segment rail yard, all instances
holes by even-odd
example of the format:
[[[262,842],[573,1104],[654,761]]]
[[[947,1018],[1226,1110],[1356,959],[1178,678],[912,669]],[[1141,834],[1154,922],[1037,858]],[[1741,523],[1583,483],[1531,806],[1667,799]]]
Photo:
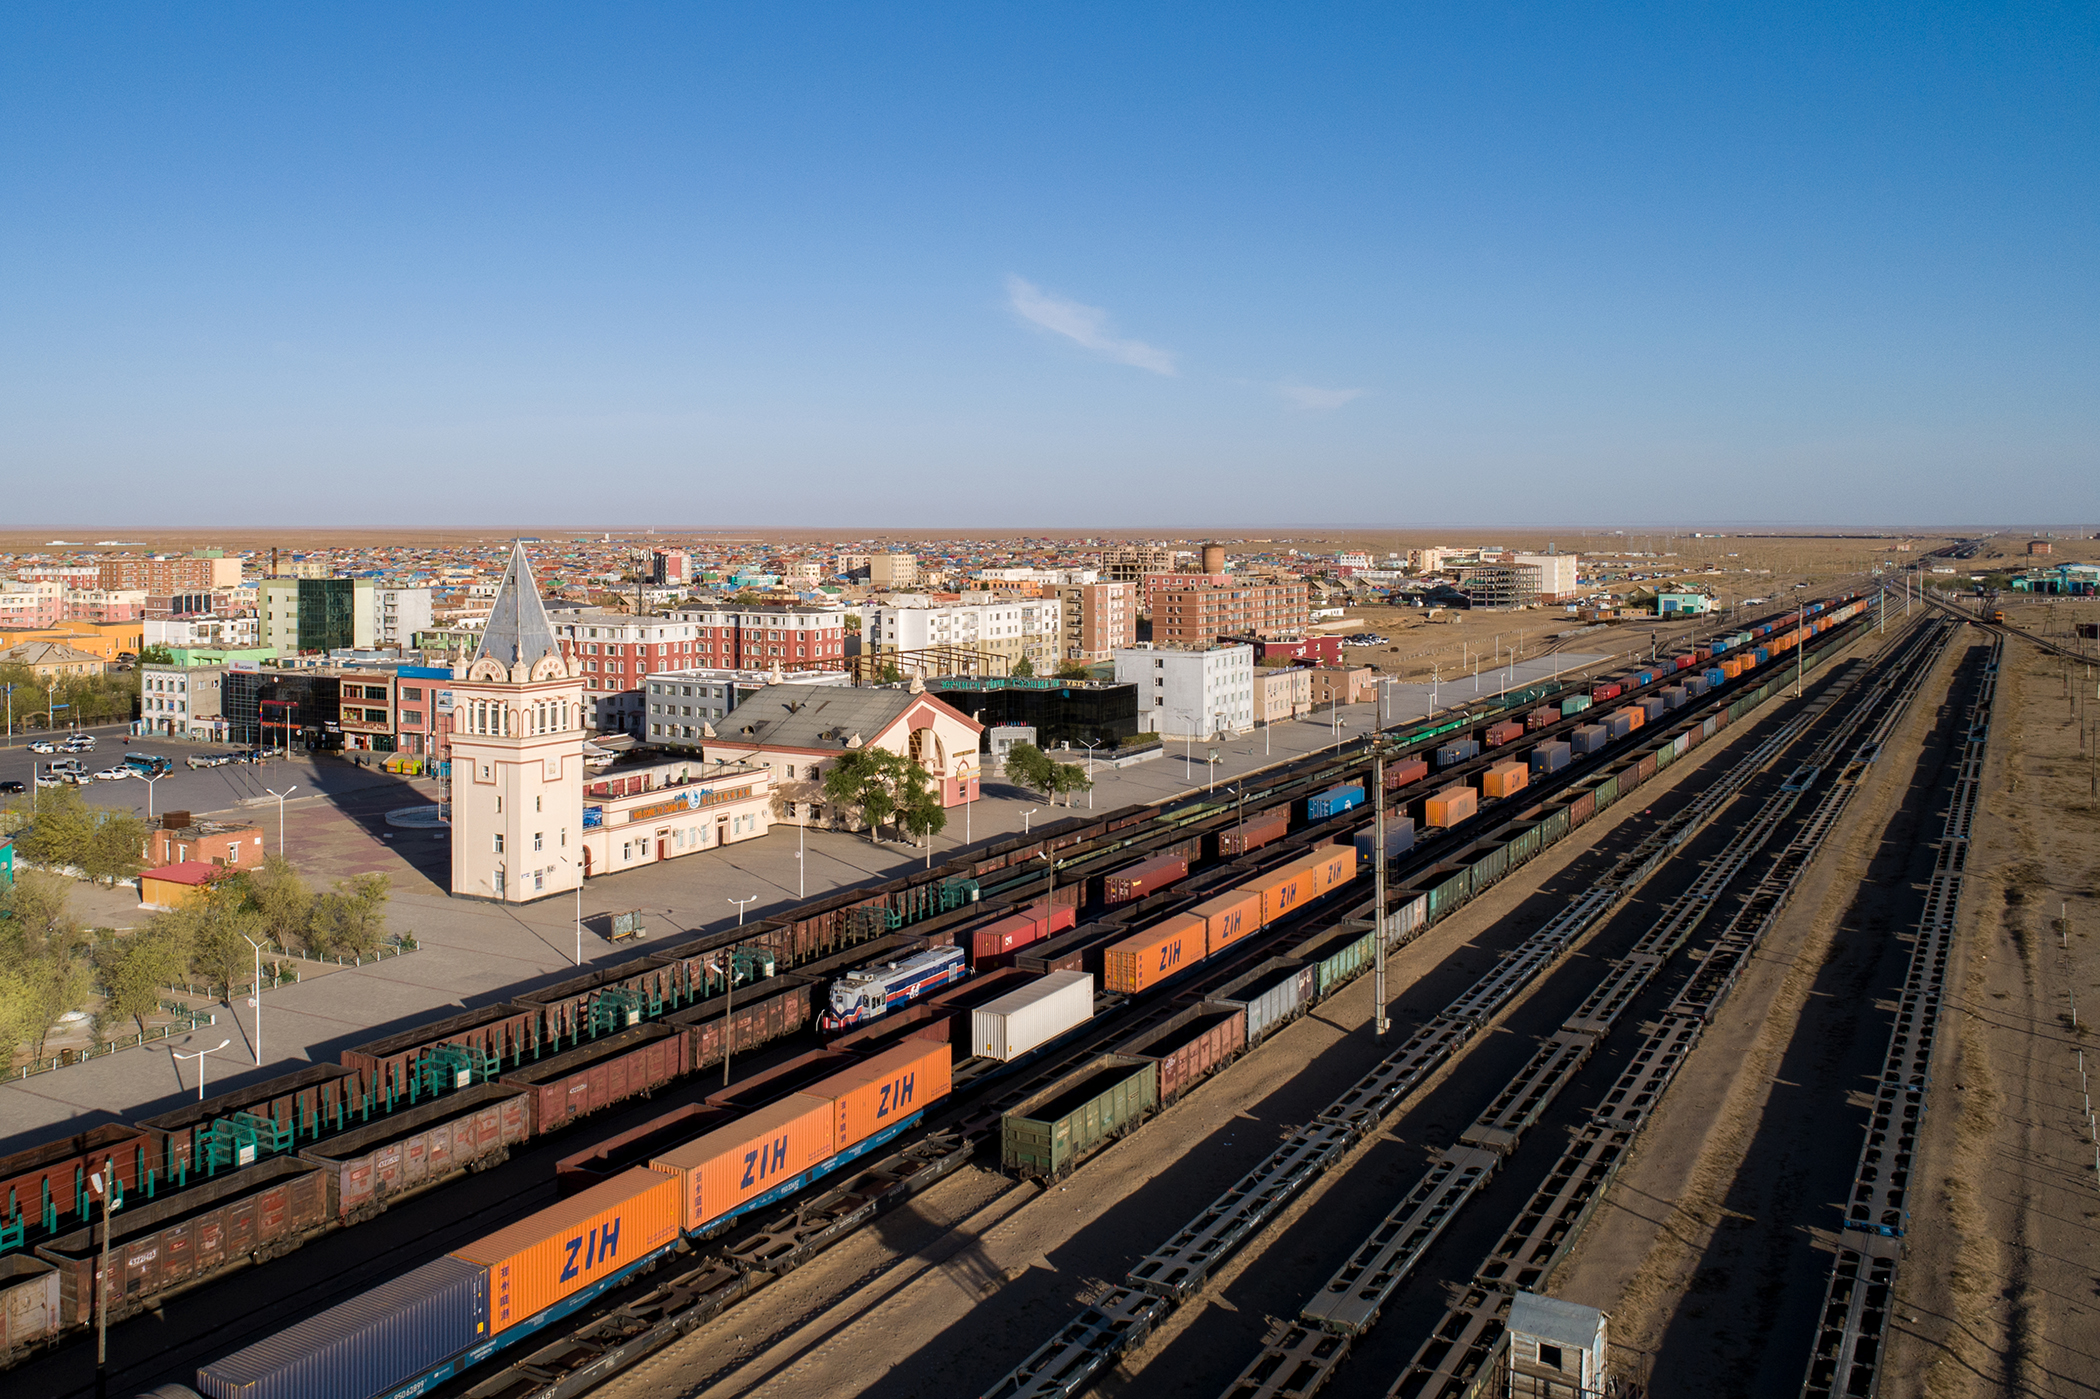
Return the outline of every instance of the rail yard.
[[[1748,621],[1738,633],[1575,687],[1549,681],[1267,771],[1234,791],[1068,819],[962,860],[379,1038],[322,1065],[143,1122],[107,1125],[0,1159],[0,1281],[11,1382],[62,1397],[96,1393],[91,1301],[99,1256],[110,1258],[109,1393],[176,1384],[226,1399],[742,1394],[783,1387],[878,1394],[1472,1395],[1509,1365],[1512,1307],[1545,1293],[1614,1314],[1615,1369],[1655,1392],[1685,1392],[1694,1352],[1737,1356],[1706,1392],[1894,1393],[1884,1357],[1918,1343],[1899,1304],[1906,1249],[1973,1205],[1929,1155],[1978,1150],[1974,1137],[1943,1142],[1931,1061],[1960,967],[1974,817],[1988,802],[2000,672],[2029,640],[2020,628],[1851,587]],[[1799,1241],[1746,1258],[1724,1221],[1747,1198]],[[1901,887],[1864,919],[1842,907],[1866,883]],[[94,1192],[107,1179],[125,1196],[107,1231]],[[1702,1294],[1734,1287],[1734,1306],[1703,1323]],[[1929,1170],[1947,1180],[1930,1207],[1915,1183]],[[1851,977],[1833,1002],[1816,966]]]

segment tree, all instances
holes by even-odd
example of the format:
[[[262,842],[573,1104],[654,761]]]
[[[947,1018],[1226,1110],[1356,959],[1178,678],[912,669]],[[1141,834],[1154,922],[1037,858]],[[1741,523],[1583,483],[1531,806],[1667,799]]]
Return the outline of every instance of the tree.
[[[150,645],[143,648],[138,655],[138,660],[141,665],[151,664],[170,665],[174,663],[174,657],[171,649],[163,645]]]
[[[878,684],[901,684],[904,678],[896,662],[891,659],[883,663],[879,669],[876,678]]]
[[[96,958],[106,995],[104,1015],[131,1018],[142,1035],[146,1028],[146,1017],[159,1010],[161,989],[188,973],[188,950],[175,930],[150,923],[144,928],[125,936],[114,937],[97,949]]]
[[[917,764],[901,759],[898,771],[899,781],[895,793],[899,825],[913,840],[923,843],[946,827],[947,818],[938,796],[931,786],[927,772]]]
[[[1077,764],[1053,764],[1049,795],[1064,795],[1068,806],[1072,804],[1074,793],[1090,790],[1094,780],[1087,776],[1083,767]]]
[[[880,843],[880,829],[897,809],[896,788],[899,767],[908,764],[898,755],[885,750],[863,748],[847,750],[823,779],[824,792],[833,802],[859,811],[875,842]]]
[[[248,905],[255,914],[266,936],[282,948],[306,943],[312,931],[312,916],[315,897],[312,889],[286,858],[279,854],[268,855],[262,866],[241,876]]]
[[[1033,678],[1036,674],[1035,669],[1031,661],[1024,657],[1013,663],[1010,669],[1011,678]]]
[[[184,964],[212,985],[230,991],[252,968],[254,950],[248,939],[260,940],[260,920],[248,909],[245,892],[236,881],[220,880],[199,889],[186,903],[158,914],[149,926],[174,946],[186,950]]]
[[[103,809],[96,814],[79,866],[89,879],[114,887],[117,883],[136,877],[143,866],[148,830],[143,820],[129,810]]]
[[[1061,680],[1088,681],[1093,678],[1093,672],[1087,664],[1076,660],[1066,660],[1060,664],[1054,677]]]
[[[0,1021],[8,1025],[8,1050],[25,1040],[34,1040],[36,1055],[42,1056],[47,1035],[62,1015],[81,1007],[93,992],[93,977],[84,954],[85,936],[68,909],[68,888],[63,879],[24,869],[0,896],[0,943]]]
[[[313,902],[310,941],[319,944],[321,950],[362,956],[376,950],[387,936],[385,909],[391,894],[391,884],[383,874],[369,873],[336,882],[332,890],[318,896]]]
[[[1051,794],[1056,764],[1033,744],[1016,743],[1008,751],[1003,770],[1008,780],[1023,788],[1042,792],[1047,796]]]
[[[17,847],[25,857],[42,865],[59,868],[84,866],[93,837],[95,818],[77,788],[68,786],[40,792],[33,803],[30,826],[18,840]]]

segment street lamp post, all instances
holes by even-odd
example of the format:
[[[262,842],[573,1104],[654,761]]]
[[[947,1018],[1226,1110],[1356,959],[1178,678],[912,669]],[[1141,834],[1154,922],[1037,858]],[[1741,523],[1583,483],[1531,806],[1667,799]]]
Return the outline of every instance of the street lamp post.
[[[260,954],[263,944],[241,933],[243,940],[250,942],[255,954],[255,969],[251,1006],[254,1010],[255,1062],[258,1068],[265,1063],[260,1016],[261,997],[260,974]]]
[[[148,814],[149,825],[154,818],[155,809],[154,800],[154,784],[167,774],[163,773],[148,775],[141,773],[141,780],[145,781],[149,789]]]
[[[287,787],[285,792],[281,794],[271,789],[265,788],[266,792],[277,800],[279,806],[280,820],[280,834],[279,855],[288,857],[286,852],[284,803],[286,798],[293,792],[297,790],[297,786],[294,784]]]
[[[224,1040],[217,1046],[191,1054],[186,1054],[171,1050],[172,1057],[178,1060],[187,1059],[196,1059],[199,1064],[198,1098],[201,1102],[205,1096],[205,1086],[206,1072],[205,1057],[211,1053],[226,1049],[230,1044],[230,1038]]]
[[[109,1172],[107,1181],[101,1171],[91,1173],[89,1178],[94,1195],[102,1202],[103,1225],[100,1264],[97,1272],[95,1309],[97,1318],[96,1399],[107,1399],[106,1342],[109,1286],[108,1273],[111,1226],[110,1213],[116,1206],[121,1187],[116,1175],[114,1161],[109,1161],[106,1168]]]
[[[806,817],[797,821],[798,846],[796,857],[798,864],[798,899],[806,898],[805,839]]]
[[[1041,809],[1036,808],[1032,808],[1022,812],[1024,823],[1024,836],[1029,832],[1031,817]]]
[[[580,966],[581,958],[581,896],[583,885],[582,875],[579,869],[576,890],[575,927],[575,948],[573,965]],[[559,854],[557,858],[566,866],[575,867],[568,857]]]
[[[1374,816],[1373,882],[1374,886],[1374,971],[1375,1037],[1382,1040],[1388,1029],[1386,990],[1386,881],[1385,806],[1383,772],[1383,755],[1382,751],[1374,754],[1372,769]]]

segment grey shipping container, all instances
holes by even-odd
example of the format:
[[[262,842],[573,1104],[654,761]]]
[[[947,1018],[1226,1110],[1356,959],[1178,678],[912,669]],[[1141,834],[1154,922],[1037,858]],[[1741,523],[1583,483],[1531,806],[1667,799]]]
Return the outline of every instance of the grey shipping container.
[[[1694,698],[1703,696],[1709,687],[1707,681],[1699,675],[1688,675],[1681,684],[1687,696]]]
[[[370,1399],[433,1369],[486,1338],[488,1321],[486,1272],[482,1267],[445,1256],[199,1370],[197,1388],[208,1399]]]
[[[1664,687],[1658,694],[1668,708],[1673,709],[1680,707],[1685,703],[1688,697],[1686,688],[1681,684]]]
[[[1603,725],[1581,725],[1571,732],[1569,740],[1571,748],[1575,753],[1587,755],[1600,751],[1608,743],[1610,736],[1609,732]]]
[[[1633,721],[1631,713],[1624,709],[1614,711],[1605,718],[1605,727],[1611,739],[1624,738],[1633,731]]]
[[[1556,772],[1568,766],[1572,758],[1572,749],[1570,743],[1554,740],[1539,743],[1530,752],[1530,771],[1535,776]]]
[[[1386,857],[1391,859],[1412,849],[1415,841],[1415,827],[1412,818],[1395,814],[1389,810],[1385,816]],[[1355,843],[1360,861],[1369,861],[1376,842],[1375,832],[1368,828],[1356,834]]]
[[[1477,756],[1481,750],[1477,740],[1467,738],[1446,743],[1437,750],[1437,764],[1439,768],[1451,766]]]
[[[1251,1048],[1276,1029],[1303,1012],[1313,1001],[1317,985],[1317,967],[1285,958],[1272,958],[1218,990],[1210,999],[1221,1003],[1242,1005],[1247,1011],[1246,1044]]]
[[[1644,715],[1645,722],[1653,723],[1661,719],[1669,707],[1668,703],[1658,696],[1650,696],[1637,702]]]
[[[16,1353],[57,1333],[60,1321],[60,1280],[56,1269],[47,1261],[22,1254],[0,1257],[0,1356]]]
[[[1109,1054],[1025,1100],[1002,1117],[1001,1164],[1028,1178],[1055,1179],[1070,1171],[1089,1154],[1133,1128],[1158,1105],[1158,1061]]]

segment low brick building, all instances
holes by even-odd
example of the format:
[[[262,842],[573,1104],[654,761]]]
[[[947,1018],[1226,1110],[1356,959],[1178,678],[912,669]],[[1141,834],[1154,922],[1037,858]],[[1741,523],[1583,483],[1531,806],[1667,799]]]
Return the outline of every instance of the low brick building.
[[[264,861],[264,846],[261,828],[252,825],[188,819],[186,813],[163,819],[163,824],[149,833],[145,861],[150,868],[190,863],[233,869],[258,868]]]

